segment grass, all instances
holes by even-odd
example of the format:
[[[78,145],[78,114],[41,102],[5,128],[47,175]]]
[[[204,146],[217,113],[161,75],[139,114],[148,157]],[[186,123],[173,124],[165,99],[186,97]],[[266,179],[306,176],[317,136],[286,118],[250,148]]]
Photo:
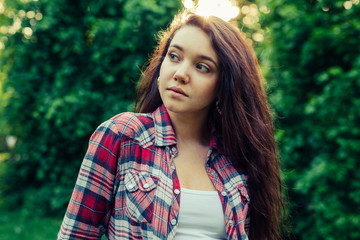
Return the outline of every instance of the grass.
[[[0,240],[48,240],[57,239],[57,234],[60,228],[62,218],[56,218],[37,216],[27,216],[20,210],[11,211],[0,205]],[[105,240],[105,235],[100,239]]]
[[[2,206],[0,209],[0,240],[43,240],[56,239],[62,220],[62,218],[54,218],[37,216],[25,217],[21,212],[21,210],[10,211]]]

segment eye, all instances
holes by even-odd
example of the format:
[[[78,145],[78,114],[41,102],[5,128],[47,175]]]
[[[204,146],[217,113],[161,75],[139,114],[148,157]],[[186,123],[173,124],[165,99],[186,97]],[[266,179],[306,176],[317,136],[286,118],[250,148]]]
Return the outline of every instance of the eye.
[[[179,57],[174,53],[173,52],[169,52],[168,55],[171,61],[179,61]]]
[[[210,70],[206,65],[202,64],[197,64],[196,67],[198,69],[202,72],[207,73],[211,72],[210,71]]]

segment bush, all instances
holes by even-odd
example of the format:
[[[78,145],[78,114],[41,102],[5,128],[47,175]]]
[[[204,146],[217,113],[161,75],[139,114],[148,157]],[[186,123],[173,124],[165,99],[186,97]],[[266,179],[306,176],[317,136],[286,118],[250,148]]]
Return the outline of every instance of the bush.
[[[262,2],[270,9],[270,13],[262,16],[262,22],[270,31],[264,47],[266,51],[262,56],[262,63],[265,68],[271,94],[271,102],[279,117],[277,123],[278,129],[276,135],[278,142],[290,198],[290,206],[295,236],[299,239],[360,239],[359,225],[360,221],[360,174],[359,170],[360,142],[360,47],[358,36],[360,29],[360,8],[359,1],[295,1],[273,0]]]
[[[13,26],[20,22],[19,28],[1,34],[6,46],[0,54],[1,74],[0,82],[4,89],[2,94],[3,116],[0,129],[0,136],[13,135],[18,139],[10,157],[3,162],[1,181],[2,196],[7,198],[9,204],[16,206],[23,205],[34,211],[63,214],[75,182],[77,173],[90,136],[96,126],[116,113],[131,110],[134,97],[135,82],[140,74],[139,70],[155,46],[155,33],[166,26],[180,6],[181,1],[157,1],[127,0],[122,1],[92,0],[87,1],[72,0],[6,1],[5,10],[0,19],[2,25]]]

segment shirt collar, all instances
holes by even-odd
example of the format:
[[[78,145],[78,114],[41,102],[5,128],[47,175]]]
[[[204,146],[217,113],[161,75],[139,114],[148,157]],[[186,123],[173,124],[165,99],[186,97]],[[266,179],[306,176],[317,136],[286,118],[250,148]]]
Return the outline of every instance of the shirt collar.
[[[152,118],[154,119],[155,135],[155,146],[168,146],[177,144],[175,133],[171,123],[171,120],[165,106],[162,105],[156,109],[152,114]],[[211,129],[210,149],[216,149],[220,154],[224,154],[224,150],[222,144],[221,137],[217,133],[215,128],[212,124]]]
[[[177,143],[174,130],[173,129],[170,118],[167,111],[165,106],[161,105],[160,107],[155,110],[152,114],[152,118],[154,119],[155,135],[155,146],[165,146],[174,145]]]

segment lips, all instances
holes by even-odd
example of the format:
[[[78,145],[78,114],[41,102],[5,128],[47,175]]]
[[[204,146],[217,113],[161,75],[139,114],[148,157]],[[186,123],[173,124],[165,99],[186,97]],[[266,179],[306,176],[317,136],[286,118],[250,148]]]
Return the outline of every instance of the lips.
[[[186,94],[185,93],[181,88],[174,87],[170,87],[172,88],[168,88],[168,90],[181,94],[185,96],[189,96]]]

